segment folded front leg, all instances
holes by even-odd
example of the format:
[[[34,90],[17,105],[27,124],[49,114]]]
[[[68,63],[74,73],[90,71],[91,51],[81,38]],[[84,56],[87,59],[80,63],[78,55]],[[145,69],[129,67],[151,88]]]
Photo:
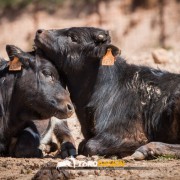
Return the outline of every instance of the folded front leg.
[[[168,144],[160,142],[151,142],[147,144],[140,147],[130,156],[132,159],[139,160],[147,159],[149,158],[161,156],[165,156],[165,155],[177,158],[180,158],[180,144]]]
[[[65,158],[69,156],[76,156],[76,152],[75,143],[73,138],[70,132],[70,130],[67,124],[67,121],[58,119],[54,117],[52,117],[47,128],[47,129],[43,135],[41,141],[40,149],[43,151],[44,155],[47,153],[51,153],[49,152],[58,150],[58,155],[60,155],[60,157],[64,159]],[[54,148],[52,148],[52,144]],[[54,146],[55,144],[56,146],[56,147]]]
[[[81,142],[78,149],[78,153],[87,156],[99,155],[106,156],[116,155],[120,157],[123,157],[131,154],[141,145],[140,142],[136,141],[133,140],[135,139],[127,139],[129,138],[120,139],[116,136],[112,134],[106,132],[102,134],[99,134],[96,136],[92,138],[87,141],[85,140]]]

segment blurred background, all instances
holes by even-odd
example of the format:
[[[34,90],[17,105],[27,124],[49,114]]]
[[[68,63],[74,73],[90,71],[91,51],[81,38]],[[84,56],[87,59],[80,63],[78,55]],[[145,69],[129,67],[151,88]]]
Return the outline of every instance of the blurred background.
[[[59,28],[65,28],[75,26],[91,26],[104,28],[110,31],[112,38],[112,42],[120,48],[126,57],[132,57],[137,54],[141,54],[144,52],[151,52],[155,49],[163,48],[172,54],[173,51],[179,52],[180,46],[180,0],[103,0],[0,0],[0,52],[1,56],[6,57],[5,46],[7,44],[14,44],[25,50],[31,50],[35,33],[37,29],[42,28],[46,29]],[[174,59],[176,61],[180,61],[179,57]],[[147,63],[148,56],[145,59]]]

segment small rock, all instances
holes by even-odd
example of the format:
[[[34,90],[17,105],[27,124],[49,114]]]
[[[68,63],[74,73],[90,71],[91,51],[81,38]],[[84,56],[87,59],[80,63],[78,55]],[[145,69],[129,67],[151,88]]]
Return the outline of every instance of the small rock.
[[[75,158],[78,160],[86,159],[87,157],[83,155],[79,155]]]
[[[90,158],[95,161],[99,159],[99,156],[95,155]]]
[[[30,169],[29,168],[26,172],[26,174],[28,174],[32,173],[32,170]]]
[[[89,170],[88,175],[95,175],[95,172],[94,171],[90,171]]]
[[[95,170],[94,173],[96,176],[99,176],[100,174],[98,170]]]
[[[26,174],[26,170],[25,169],[21,169],[20,174]]]
[[[112,161],[113,160],[117,160],[119,158],[116,156],[111,156]]]
[[[78,174],[80,176],[86,176],[87,174],[87,173],[83,171],[79,171]]]
[[[95,178],[94,175],[90,175],[87,177],[91,178]]]
[[[169,55],[167,50],[163,49],[156,49],[158,50],[154,50],[152,53],[152,56],[154,60],[155,63],[158,64],[163,64],[168,63],[169,59]]]

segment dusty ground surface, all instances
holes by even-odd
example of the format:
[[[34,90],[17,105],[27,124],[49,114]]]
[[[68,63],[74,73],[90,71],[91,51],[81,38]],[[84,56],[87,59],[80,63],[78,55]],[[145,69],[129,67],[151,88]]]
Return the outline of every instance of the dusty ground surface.
[[[131,179],[171,179],[175,180],[180,178],[180,160],[175,159],[171,159],[160,157],[156,160],[142,161],[136,161],[126,162],[124,169],[85,169],[87,170],[82,169],[57,171],[56,168],[57,162],[62,161],[60,158],[55,158],[51,158],[37,159],[30,159],[4,158],[0,158],[0,179],[37,179],[63,179],[67,178],[72,179]],[[164,69],[173,72],[180,73],[180,53],[171,51],[163,51],[156,57],[160,59],[160,64],[155,63],[151,51],[144,53],[140,54],[129,57],[124,54],[122,55],[127,57],[127,61],[130,63],[149,65],[153,67]],[[82,139],[82,135],[80,130],[80,126],[78,121],[75,117],[75,119],[69,119],[68,123],[76,142],[76,147],[78,144]],[[79,156],[78,159],[82,160],[87,158]],[[93,160],[99,157],[92,157]],[[157,52],[152,52],[157,54]]]
[[[161,159],[148,161],[134,162],[130,162],[126,163],[124,169],[102,169],[100,170],[96,169],[82,170],[84,169],[72,170],[74,169],[69,170],[65,170],[57,171],[55,167],[57,163],[61,159],[53,159],[49,158],[43,159],[24,159],[4,158],[0,158],[0,173],[1,179],[19,179],[23,180],[28,179],[63,179],[67,178],[72,179],[169,179],[178,180],[180,176],[180,160],[173,160]]]

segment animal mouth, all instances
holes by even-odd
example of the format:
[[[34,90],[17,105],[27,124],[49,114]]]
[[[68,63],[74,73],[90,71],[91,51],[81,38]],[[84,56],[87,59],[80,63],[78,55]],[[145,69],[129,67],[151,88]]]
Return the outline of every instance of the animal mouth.
[[[56,111],[53,115],[54,116],[57,118],[61,119],[65,119],[70,118],[73,114],[73,112],[69,113],[65,113],[60,111]]]
[[[38,112],[38,114],[39,114],[41,119],[47,119],[53,116],[59,119],[66,119],[71,117],[74,113],[75,112],[70,112],[68,113],[64,112],[61,110],[56,110],[56,111],[49,113],[42,111],[44,112]]]
[[[34,43],[33,48],[38,49],[36,48],[41,48],[42,44],[42,40],[41,39],[37,34],[34,40]]]
[[[50,44],[49,39],[50,41],[50,38],[47,31],[43,30],[45,31],[41,30],[38,30],[36,33],[34,40],[34,42],[36,46],[36,47],[40,48],[46,46]]]

